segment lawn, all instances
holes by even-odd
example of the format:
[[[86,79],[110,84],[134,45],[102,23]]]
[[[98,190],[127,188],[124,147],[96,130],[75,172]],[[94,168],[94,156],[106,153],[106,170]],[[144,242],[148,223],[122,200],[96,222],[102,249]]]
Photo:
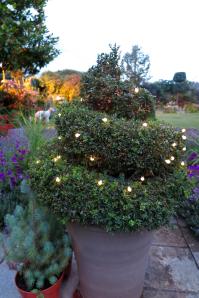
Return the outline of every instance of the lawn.
[[[171,124],[176,127],[183,128],[194,128],[199,129],[199,113],[165,113],[158,111],[156,114],[158,120],[165,121]]]

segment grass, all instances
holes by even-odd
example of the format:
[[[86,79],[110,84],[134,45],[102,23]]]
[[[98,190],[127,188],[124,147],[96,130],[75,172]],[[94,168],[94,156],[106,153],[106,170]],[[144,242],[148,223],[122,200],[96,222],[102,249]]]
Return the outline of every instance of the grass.
[[[165,113],[158,111],[156,112],[156,116],[158,120],[167,122],[176,127],[183,128],[194,128],[199,129],[199,113]]]

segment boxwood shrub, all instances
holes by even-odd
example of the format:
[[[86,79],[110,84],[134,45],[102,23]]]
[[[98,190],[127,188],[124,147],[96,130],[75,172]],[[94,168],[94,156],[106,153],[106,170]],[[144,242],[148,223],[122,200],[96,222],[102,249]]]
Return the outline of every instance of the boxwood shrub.
[[[53,212],[65,223],[70,222],[77,222],[86,225],[93,225],[102,227],[109,231],[128,231],[146,229],[150,230],[155,229],[167,223],[170,217],[175,211],[177,204],[175,196],[179,190],[176,184],[176,173],[167,175],[167,177],[162,177],[150,178],[143,182],[136,180],[126,179],[122,176],[115,178],[110,176],[103,172],[97,172],[80,165],[76,165],[66,161],[62,157],[55,162],[54,159],[59,153],[56,143],[52,143],[44,147],[41,153],[39,163],[38,160],[33,161],[30,171],[31,175],[32,187],[37,193],[38,198],[41,202],[50,207]],[[129,192],[129,186],[131,191]]]
[[[125,178],[137,178],[141,176],[149,177],[158,176],[163,176],[174,171],[180,165],[182,148],[184,147],[184,142],[182,139],[182,133],[177,131],[169,125],[159,123],[155,121],[147,123],[147,128],[145,122],[135,121],[129,121],[102,113],[91,111],[82,104],[73,103],[62,106],[59,112],[62,115],[56,117],[56,123],[58,134],[62,139],[60,141],[59,152],[67,157],[72,163],[76,163],[100,171],[104,170],[110,175],[116,177],[122,173],[125,175]],[[171,158],[171,157],[175,159],[169,165],[164,161]],[[178,145],[173,147],[174,142]]]
[[[128,231],[146,229],[154,229],[165,224],[174,212],[178,202],[176,198],[180,181],[178,173],[182,170],[181,157],[183,146],[182,132],[178,132],[170,126],[156,122],[150,122],[143,126],[143,122],[137,121],[130,121],[90,110],[82,104],[71,103],[62,105],[56,116],[56,123],[58,134],[57,138],[43,147],[38,157],[31,162],[30,172],[32,188],[37,194],[39,200],[50,208],[63,222],[77,222],[86,225],[94,225],[102,227],[109,231]]]

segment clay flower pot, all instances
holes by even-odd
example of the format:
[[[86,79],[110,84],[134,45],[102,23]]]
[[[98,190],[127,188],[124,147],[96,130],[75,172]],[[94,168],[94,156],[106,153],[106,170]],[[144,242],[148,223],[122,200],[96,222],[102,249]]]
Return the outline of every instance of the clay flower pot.
[[[41,294],[43,294],[44,298],[59,298],[60,296],[60,289],[61,285],[64,275],[64,273],[62,273],[62,274],[55,284],[46,289],[41,291]],[[22,290],[17,284],[18,273],[17,272],[15,279],[15,283],[18,290],[22,298],[37,298],[38,296],[38,294],[33,293]]]
[[[146,266],[147,266],[148,254],[152,239],[152,232],[147,231],[137,232],[119,232],[112,234],[100,229],[92,227],[86,227],[76,224],[69,224],[68,231],[71,236],[79,272],[80,284],[80,292],[84,298],[140,298],[143,288]]]

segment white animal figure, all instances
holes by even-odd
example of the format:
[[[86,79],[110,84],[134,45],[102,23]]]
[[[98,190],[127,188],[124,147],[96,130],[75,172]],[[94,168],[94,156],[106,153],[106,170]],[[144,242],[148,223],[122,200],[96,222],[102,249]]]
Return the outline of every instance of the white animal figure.
[[[41,111],[37,111],[35,114],[35,121],[42,120],[46,122],[47,124],[49,121],[49,119],[52,113],[56,111],[55,110],[54,108],[50,108],[46,111],[42,110]]]

